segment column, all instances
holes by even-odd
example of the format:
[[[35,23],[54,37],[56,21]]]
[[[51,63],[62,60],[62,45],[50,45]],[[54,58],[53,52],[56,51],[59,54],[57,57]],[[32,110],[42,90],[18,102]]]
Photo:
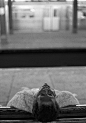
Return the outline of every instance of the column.
[[[0,19],[1,33],[1,43],[7,43],[7,39],[6,30],[6,26],[5,13],[5,7],[4,0],[0,0]]]
[[[12,13],[12,0],[8,0],[8,5],[9,17],[9,33],[12,34],[13,34],[13,26]]]
[[[73,33],[77,33],[77,0],[74,0],[73,3],[73,28],[72,26],[73,30]]]

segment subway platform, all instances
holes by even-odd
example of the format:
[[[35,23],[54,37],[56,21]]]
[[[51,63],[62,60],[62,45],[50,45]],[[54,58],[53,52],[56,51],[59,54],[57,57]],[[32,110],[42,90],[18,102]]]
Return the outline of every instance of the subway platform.
[[[22,33],[15,32],[12,34],[11,35],[7,34],[7,42],[4,42],[0,40],[0,48],[1,50],[6,49],[37,49],[41,48],[39,49],[52,48],[86,48],[86,30],[80,30],[75,34],[71,32],[73,31],[69,30],[68,31],[66,30],[59,30],[61,31],[51,32],[46,31],[41,33],[42,32],[38,33],[40,32],[26,33],[24,33],[20,32]]]
[[[61,68],[63,67],[46,68],[47,67],[43,68],[24,68],[4,69],[0,69],[0,104],[4,106],[6,106],[6,105],[11,98],[19,91],[20,91],[22,87],[27,87],[31,89],[32,88],[36,88],[40,87],[45,83],[49,84],[52,88],[59,90],[64,90],[69,91],[75,94],[77,94],[77,99],[79,100],[80,104],[86,104],[86,67],[67,67]]]
[[[86,67],[67,67],[65,68],[59,67],[55,68],[26,68],[4,69],[0,69],[0,104],[5,105],[6,105],[9,100],[13,97],[15,93],[19,91],[22,87],[26,87],[31,88],[39,87],[45,83],[45,82],[49,84],[52,87],[59,90],[66,90],[71,92],[77,94],[77,98],[78,98],[81,104],[86,104]],[[1,50],[6,49],[29,49],[33,49],[56,48],[86,48],[86,31],[81,31],[79,30],[77,34],[74,34],[70,31],[63,31],[53,32],[35,33],[15,33],[11,35],[7,35],[7,42],[5,43],[1,42],[0,44],[0,48]]]

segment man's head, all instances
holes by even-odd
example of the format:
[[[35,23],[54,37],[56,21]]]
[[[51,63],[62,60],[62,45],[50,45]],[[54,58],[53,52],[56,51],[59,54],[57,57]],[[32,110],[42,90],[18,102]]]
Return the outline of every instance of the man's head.
[[[33,106],[33,113],[36,119],[42,122],[48,122],[53,121],[57,118],[59,111],[59,107],[56,101],[56,95],[54,90],[50,88],[50,86],[49,85],[45,83],[40,89],[36,96]]]

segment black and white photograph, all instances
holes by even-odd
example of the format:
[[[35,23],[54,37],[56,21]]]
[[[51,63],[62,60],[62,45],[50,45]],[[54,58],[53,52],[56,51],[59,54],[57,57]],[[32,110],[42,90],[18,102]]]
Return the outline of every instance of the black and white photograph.
[[[0,0],[0,123],[86,123],[86,0]]]

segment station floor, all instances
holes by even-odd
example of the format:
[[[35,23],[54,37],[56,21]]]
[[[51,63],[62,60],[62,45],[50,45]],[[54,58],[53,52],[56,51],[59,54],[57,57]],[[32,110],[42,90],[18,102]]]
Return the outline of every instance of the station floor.
[[[69,91],[75,94],[77,94],[77,99],[79,100],[80,104],[86,104],[86,67],[63,67],[65,68],[59,67],[48,68],[44,67],[46,68],[23,68],[5,69],[0,69],[0,105],[1,103],[4,107],[8,102],[17,92],[21,90],[22,87],[27,87],[31,89],[32,88],[38,88],[42,86],[45,83],[49,84],[52,88],[59,90],[64,90]]]
[[[21,69],[23,68],[11,69],[0,69],[0,104],[5,105],[6,105],[9,100],[13,97],[15,93],[19,91],[23,87],[27,87],[32,88],[39,87],[45,83],[45,82],[47,83],[54,88],[60,90],[66,90],[71,92],[77,94],[77,98],[78,98],[81,104],[86,104],[86,67],[72,67],[74,68],[68,67],[64,68],[60,67],[62,68],[27,68]],[[0,49],[22,49],[26,49],[53,48],[86,48],[86,30],[79,30],[77,34],[73,34],[72,31],[63,31],[53,32],[35,33],[15,33],[11,35],[7,35],[7,42],[1,42],[0,45]]]
[[[1,41],[0,39],[1,44],[0,42],[0,49],[4,50],[2,49],[35,49],[33,48],[37,49],[42,48],[40,49],[51,48],[86,48],[86,30],[78,30],[77,34],[72,33],[72,31],[71,30],[67,31],[65,30],[61,30],[59,31],[52,32],[48,32],[46,31],[41,33],[40,31],[40,33],[36,32],[32,33],[23,33],[15,32],[12,34],[11,35],[7,34],[7,42]]]

